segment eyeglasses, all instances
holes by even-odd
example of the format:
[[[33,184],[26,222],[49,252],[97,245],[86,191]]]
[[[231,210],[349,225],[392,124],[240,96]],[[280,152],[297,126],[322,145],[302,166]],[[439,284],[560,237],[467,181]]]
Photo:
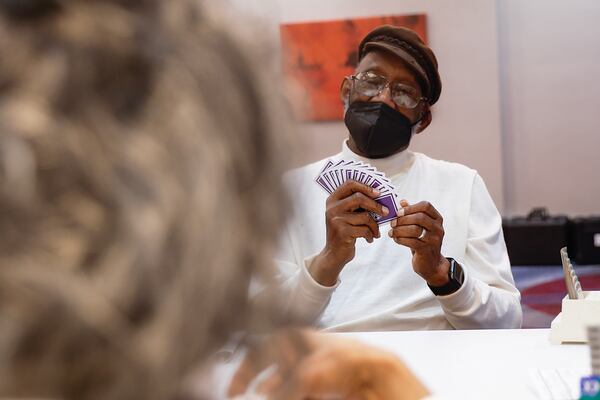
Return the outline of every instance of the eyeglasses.
[[[411,86],[397,82],[392,84],[384,77],[370,71],[366,71],[348,77],[353,83],[353,89],[360,95],[368,97],[374,97],[382,93],[386,86],[390,88],[391,99],[397,106],[408,109],[414,109],[421,102],[428,99],[419,95],[419,90]]]

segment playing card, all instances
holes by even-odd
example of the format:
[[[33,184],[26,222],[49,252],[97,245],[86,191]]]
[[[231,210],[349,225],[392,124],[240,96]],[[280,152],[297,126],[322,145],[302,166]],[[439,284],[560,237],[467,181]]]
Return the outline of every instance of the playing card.
[[[325,171],[334,164],[331,160],[328,160],[324,166],[324,167],[320,172],[316,179],[316,182],[326,191],[330,194],[333,193],[334,189],[328,185],[328,184],[325,179],[322,175],[324,171]]]
[[[395,188],[389,179],[382,173],[375,168],[369,165],[359,161],[349,160],[340,160],[336,162],[328,160],[315,180],[327,193],[331,194],[340,186],[348,180],[354,180],[379,190],[380,196],[374,200],[388,208],[389,214],[384,217],[371,212],[371,216],[376,220],[378,224],[383,224],[397,217],[398,213],[397,193]]]
[[[374,213],[370,213],[375,220],[378,224],[383,224],[392,220],[398,217],[398,206],[395,199],[394,195],[392,193],[376,198],[375,201],[384,206],[388,208],[389,214],[385,216],[381,216]]]

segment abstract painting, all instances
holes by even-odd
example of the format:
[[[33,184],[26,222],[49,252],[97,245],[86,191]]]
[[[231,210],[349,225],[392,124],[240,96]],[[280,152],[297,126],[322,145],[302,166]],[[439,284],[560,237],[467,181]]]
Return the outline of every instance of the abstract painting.
[[[426,43],[426,14],[414,14],[329,21],[282,24],[280,28],[282,47],[282,66],[284,75],[294,86],[292,104],[296,115],[300,120],[317,121],[339,120],[343,118],[343,110],[339,95],[340,86],[344,77],[352,74],[358,59],[357,48],[362,38],[375,27],[384,24],[388,24],[407,27],[415,31]]]

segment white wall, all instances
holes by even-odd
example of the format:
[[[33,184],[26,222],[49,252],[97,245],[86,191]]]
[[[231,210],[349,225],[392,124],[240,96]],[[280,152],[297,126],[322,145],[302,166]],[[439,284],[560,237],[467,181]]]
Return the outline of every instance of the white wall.
[[[501,209],[504,205],[500,129],[500,116],[498,76],[496,11],[494,0],[456,0],[452,1],[430,0],[354,0],[232,0],[238,7],[247,12],[265,17],[275,24],[289,22],[311,21],[398,14],[425,13],[428,19],[428,39],[438,58],[443,84],[441,100],[433,107],[433,123],[426,131],[414,138],[412,148],[434,157],[463,163],[478,170],[485,180],[496,203]],[[348,132],[342,122],[307,123],[302,128],[308,147],[301,161],[305,163],[317,160],[338,152]]]
[[[523,213],[533,206],[547,205],[552,212],[573,214],[600,213],[600,0],[498,0],[503,143],[506,213]]]

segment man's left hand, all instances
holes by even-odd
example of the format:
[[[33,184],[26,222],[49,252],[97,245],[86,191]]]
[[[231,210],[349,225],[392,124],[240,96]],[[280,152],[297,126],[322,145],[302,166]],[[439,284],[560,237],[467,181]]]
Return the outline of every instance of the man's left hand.
[[[424,201],[411,205],[405,200],[399,202],[403,208],[399,212],[401,216],[391,221],[391,228],[388,235],[393,238],[396,243],[409,247],[413,255],[412,264],[414,271],[424,279],[431,286],[442,286],[449,282],[448,271],[450,266],[448,260],[442,256],[441,251],[442,240],[444,236],[443,219],[439,212],[428,202]]]

